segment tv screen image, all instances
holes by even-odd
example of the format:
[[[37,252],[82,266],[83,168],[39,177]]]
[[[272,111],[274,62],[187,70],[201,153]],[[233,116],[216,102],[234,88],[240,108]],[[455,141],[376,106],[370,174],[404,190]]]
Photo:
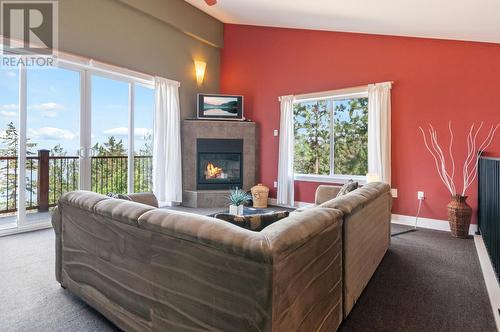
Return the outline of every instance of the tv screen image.
[[[239,120],[243,119],[242,96],[213,95],[198,94],[198,118],[215,119],[230,119]]]
[[[203,104],[204,115],[209,116],[219,116],[238,117],[238,99],[235,97],[218,97],[206,96],[204,99],[204,106]]]

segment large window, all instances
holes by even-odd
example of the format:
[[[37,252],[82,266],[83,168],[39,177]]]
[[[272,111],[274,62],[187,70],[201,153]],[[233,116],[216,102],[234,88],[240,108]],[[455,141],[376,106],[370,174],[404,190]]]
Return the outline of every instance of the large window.
[[[294,104],[294,128],[295,142],[294,165],[297,180],[337,181],[349,178],[362,179],[367,173],[368,163],[367,158],[368,100],[366,91],[358,91],[354,92],[326,95],[309,95],[305,98],[298,98]]]
[[[0,234],[17,231],[17,229],[43,227],[49,224],[51,211],[63,193],[78,189],[91,190],[104,194],[152,190],[152,148],[154,105],[153,77],[85,59],[67,56],[59,59],[58,67],[51,68],[23,67],[10,69],[0,68]]]

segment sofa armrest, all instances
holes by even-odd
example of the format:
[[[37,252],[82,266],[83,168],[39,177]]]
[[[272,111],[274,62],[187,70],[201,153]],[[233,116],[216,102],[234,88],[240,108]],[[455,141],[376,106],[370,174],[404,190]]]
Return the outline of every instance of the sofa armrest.
[[[327,208],[321,208],[317,207],[308,209],[300,213],[293,213],[288,217],[270,225],[260,232],[266,239],[274,256],[290,253],[306,244],[310,240],[321,234],[327,229],[334,226],[341,228],[343,223],[342,218],[342,212],[338,210]]]
[[[293,215],[281,221],[268,226],[262,231],[269,240],[273,255],[273,331],[336,331],[342,319],[342,213],[337,210],[325,208],[314,208]]]
[[[323,203],[336,197],[341,188],[341,186],[328,185],[319,185],[316,191],[315,198],[315,204],[318,205]]]

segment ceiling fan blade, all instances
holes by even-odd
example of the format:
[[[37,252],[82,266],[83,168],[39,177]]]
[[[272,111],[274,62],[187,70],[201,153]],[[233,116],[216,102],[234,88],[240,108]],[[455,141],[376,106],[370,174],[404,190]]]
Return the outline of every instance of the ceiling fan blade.
[[[205,1],[208,6],[212,6],[216,4],[217,2],[217,0],[205,0]]]

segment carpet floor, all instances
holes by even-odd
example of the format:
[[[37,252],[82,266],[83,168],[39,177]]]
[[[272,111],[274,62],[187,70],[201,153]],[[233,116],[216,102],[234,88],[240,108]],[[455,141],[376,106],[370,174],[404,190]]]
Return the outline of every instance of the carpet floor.
[[[473,241],[453,239],[447,233],[428,230],[420,230],[393,237],[391,246],[378,269],[351,313],[341,326],[340,331],[496,331],[495,325]],[[80,300],[61,288],[54,278],[54,233],[52,229],[39,231],[0,238],[0,331],[118,331],[115,327],[101,315]],[[392,233],[404,230],[401,226],[394,225]]]

